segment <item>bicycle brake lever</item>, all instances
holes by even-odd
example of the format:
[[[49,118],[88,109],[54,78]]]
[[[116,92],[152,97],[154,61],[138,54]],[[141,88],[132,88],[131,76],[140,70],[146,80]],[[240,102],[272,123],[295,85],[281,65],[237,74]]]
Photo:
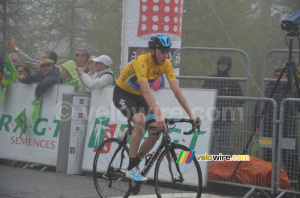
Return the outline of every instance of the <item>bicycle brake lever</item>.
[[[200,121],[201,121],[199,117],[197,117],[196,120],[197,129],[199,134],[200,134],[200,123],[201,125]]]
[[[198,131],[198,135],[200,135],[200,118],[197,117],[196,120],[196,124],[195,124]],[[189,135],[193,133],[194,131],[194,124],[193,127],[190,131],[186,132],[183,132],[184,135]]]

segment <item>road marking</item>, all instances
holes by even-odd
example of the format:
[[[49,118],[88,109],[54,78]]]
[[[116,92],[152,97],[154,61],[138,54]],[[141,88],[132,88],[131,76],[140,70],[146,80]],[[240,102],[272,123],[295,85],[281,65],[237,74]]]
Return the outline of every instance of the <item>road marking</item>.
[[[162,198],[180,198],[178,197],[183,198],[196,197],[196,193],[177,193],[175,194],[171,193],[169,194],[164,194],[163,193]],[[157,197],[155,193],[154,195],[140,195],[132,196],[132,195],[129,197],[142,198],[155,198]]]

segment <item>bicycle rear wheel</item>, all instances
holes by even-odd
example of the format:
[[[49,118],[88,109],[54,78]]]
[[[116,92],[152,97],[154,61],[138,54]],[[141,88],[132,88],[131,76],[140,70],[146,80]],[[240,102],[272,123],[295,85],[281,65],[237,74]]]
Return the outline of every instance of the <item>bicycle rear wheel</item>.
[[[156,193],[158,197],[191,197],[195,198],[201,197],[202,189],[202,174],[200,166],[198,161],[194,157],[191,163],[187,164],[188,163],[176,163],[177,158],[182,151],[191,151],[183,145],[180,145],[172,143],[169,150],[165,149],[161,154],[158,159],[156,164],[154,176]],[[170,157],[170,164],[168,161],[168,154]],[[172,174],[175,179],[172,180]]]
[[[93,166],[93,177],[95,186],[99,196],[104,198],[109,197],[128,197],[130,193],[130,188],[131,184],[125,177],[125,172],[128,166],[129,161],[128,148],[125,144],[121,144],[121,140],[115,138],[111,138],[103,142],[99,147],[95,155]]]

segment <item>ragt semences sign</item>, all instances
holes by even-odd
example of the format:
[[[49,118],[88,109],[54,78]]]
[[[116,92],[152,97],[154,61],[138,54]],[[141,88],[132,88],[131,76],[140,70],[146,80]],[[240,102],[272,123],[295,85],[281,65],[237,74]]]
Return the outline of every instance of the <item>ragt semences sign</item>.
[[[33,108],[31,102],[34,98],[34,93],[36,84],[27,85],[22,83],[13,83],[9,85],[8,84],[6,93],[4,97],[3,103],[0,107],[0,158],[29,162],[48,165],[56,166],[57,158],[58,144],[60,129],[60,116],[57,116],[59,109],[57,104],[61,103],[63,93],[74,91],[74,86],[56,85],[50,88],[44,93],[41,107],[40,118],[37,122],[33,122],[31,118],[34,106]],[[25,108],[27,119],[26,124],[27,128],[20,138],[21,130],[14,120]]]

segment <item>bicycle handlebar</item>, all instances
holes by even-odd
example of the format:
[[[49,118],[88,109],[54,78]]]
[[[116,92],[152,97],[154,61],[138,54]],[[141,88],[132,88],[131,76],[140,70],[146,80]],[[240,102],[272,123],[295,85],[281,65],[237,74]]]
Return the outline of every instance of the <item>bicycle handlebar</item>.
[[[200,118],[197,117],[196,119],[196,123],[194,124],[192,119],[178,118],[165,118],[165,123],[170,125],[173,124],[182,122],[186,122],[192,124],[192,126],[193,126],[191,130],[187,132],[183,132],[184,135],[189,135],[193,133],[196,128],[198,130],[198,134],[200,134],[200,128],[201,122]]]

